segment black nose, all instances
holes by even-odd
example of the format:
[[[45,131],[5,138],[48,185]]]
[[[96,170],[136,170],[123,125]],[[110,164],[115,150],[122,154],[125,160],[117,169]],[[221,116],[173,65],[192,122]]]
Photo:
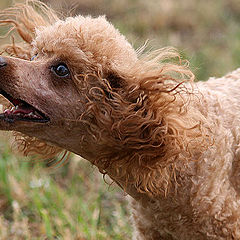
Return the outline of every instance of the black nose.
[[[8,65],[7,64],[5,57],[4,59],[4,57],[0,57],[0,68],[2,68]]]

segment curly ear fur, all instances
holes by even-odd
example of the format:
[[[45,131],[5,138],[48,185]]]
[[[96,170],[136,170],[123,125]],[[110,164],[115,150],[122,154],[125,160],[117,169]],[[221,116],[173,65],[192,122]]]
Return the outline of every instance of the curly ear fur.
[[[168,190],[174,175],[179,170],[187,165],[187,160],[195,154],[196,146],[200,149],[206,145],[206,137],[204,132],[201,128],[201,120],[198,113],[193,111],[189,103],[194,94],[191,84],[194,78],[186,63],[182,64],[177,52],[172,49],[163,49],[144,56],[126,73],[117,70],[104,78],[104,74],[88,75],[82,75],[75,83],[88,98],[88,109],[79,119],[88,125],[88,131],[96,140],[97,144],[102,144],[104,150],[96,154],[98,157],[94,163],[102,173],[111,175],[113,179],[120,182],[124,178],[123,188],[131,182],[141,192],[146,192],[151,195],[155,195]],[[171,64],[171,57],[174,63],[179,58],[179,64]]]

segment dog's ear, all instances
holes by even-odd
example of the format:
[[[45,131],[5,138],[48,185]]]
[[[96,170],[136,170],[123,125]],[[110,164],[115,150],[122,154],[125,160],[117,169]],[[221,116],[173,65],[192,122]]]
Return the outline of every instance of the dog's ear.
[[[190,102],[194,97],[192,93],[191,83],[194,78],[193,74],[189,69],[187,64],[178,63],[175,61],[166,60],[166,56],[162,54],[163,62],[156,62],[160,59],[153,59],[136,62],[136,65],[131,68],[127,74],[117,74],[112,72],[99,80],[101,83],[100,88],[94,87],[87,98],[92,100],[88,105],[89,109],[86,113],[90,113],[92,117],[89,123],[89,134],[96,136],[97,144],[102,145],[104,150],[99,151],[95,163],[102,172],[107,173],[113,173],[116,169],[116,174],[112,177],[115,179],[123,177],[137,188],[141,192],[146,192],[152,195],[156,195],[165,191],[166,192],[174,179],[174,175],[180,166],[185,166],[187,159],[191,157],[195,150],[200,151],[201,147],[206,144],[205,137],[205,132],[202,131],[200,118],[201,114],[192,110]],[[171,56],[171,52],[166,54]]]
[[[123,78],[118,75],[119,74],[112,72],[110,72],[106,74],[106,78],[109,83],[109,84],[113,90],[114,89],[117,90],[117,89],[121,89],[126,83]]]
[[[98,87],[99,87],[99,94],[100,94],[104,95],[101,97],[106,98],[107,101],[110,100],[116,99],[120,97],[124,91],[124,90],[127,85],[126,79],[122,76],[116,72],[112,71],[110,71],[104,74],[102,75],[104,76],[94,75],[93,78],[95,79],[93,85],[95,89]],[[102,93],[100,93],[101,91],[102,89]],[[96,84],[97,82],[97,86]]]

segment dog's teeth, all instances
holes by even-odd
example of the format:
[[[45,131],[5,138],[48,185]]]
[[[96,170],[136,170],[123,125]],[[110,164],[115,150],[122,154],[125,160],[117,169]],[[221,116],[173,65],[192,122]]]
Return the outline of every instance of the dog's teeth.
[[[35,118],[39,118],[39,117],[36,112],[29,112],[31,113],[27,114],[28,117]]]
[[[37,112],[35,111],[34,113],[36,117],[41,118],[41,115]]]
[[[7,109],[3,112],[6,114],[11,114],[11,110]]]
[[[33,112],[30,112],[28,115],[28,116],[33,117],[35,116]]]
[[[16,111],[19,107],[19,105],[16,105],[15,107]]]

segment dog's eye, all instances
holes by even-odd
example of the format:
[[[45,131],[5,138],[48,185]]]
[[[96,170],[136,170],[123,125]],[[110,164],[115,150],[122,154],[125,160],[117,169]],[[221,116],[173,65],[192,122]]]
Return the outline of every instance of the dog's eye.
[[[70,72],[68,68],[65,64],[61,63],[61,64],[52,67],[52,71],[59,77],[68,77],[70,74]]]
[[[35,54],[35,55],[31,57],[30,61],[33,61],[37,56],[37,54]]]

